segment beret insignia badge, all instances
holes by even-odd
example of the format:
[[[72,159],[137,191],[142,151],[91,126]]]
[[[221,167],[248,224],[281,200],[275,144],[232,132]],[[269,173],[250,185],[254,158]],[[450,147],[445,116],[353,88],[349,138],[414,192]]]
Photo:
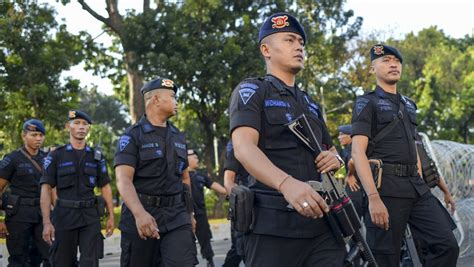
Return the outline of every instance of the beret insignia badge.
[[[32,124],[28,124],[27,127],[28,130],[31,131],[36,131],[36,126]]]
[[[272,18],[271,20],[273,24],[272,23],[272,28],[275,28],[280,29],[289,26],[289,22],[287,22],[288,18],[289,17],[285,15],[283,16],[277,16]]]
[[[69,118],[71,118],[72,119],[76,117],[76,112],[74,111],[69,111]]]
[[[382,46],[374,46],[374,54],[379,55],[383,55],[384,53],[384,47]]]
[[[164,87],[173,88],[174,86],[174,82],[171,80],[167,79],[163,79],[162,82],[162,86]]]

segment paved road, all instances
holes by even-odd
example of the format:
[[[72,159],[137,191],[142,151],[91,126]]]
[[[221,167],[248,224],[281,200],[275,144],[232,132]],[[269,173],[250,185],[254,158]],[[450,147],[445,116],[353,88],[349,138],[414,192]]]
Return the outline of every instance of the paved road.
[[[230,240],[227,239],[223,240],[216,240],[211,243],[215,254],[214,262],[215,260],[215,266],[222,266],[225,258],[226,254],[230,247]],[[104,259],[100,260],[100,267],[115,267],[119,266],[119,262],[120,254],[111,252],[109,255],[105,255]],[[198,267],[206,267],[206,260],[202,259],[200,255],[198,257],[199,263]],[[245,265],[241,264],[242,267]],[[199,246],[198,249],[199,252]]]
[[[224,240],[217,240],[212,242],[212,246],[214,250],[215,254],[215,266],[222,266],[227,252],[230,247],[230,240],[226,239]],[[119,257],[120,257],[119,253],[112,253],[111,255],[106,255],[104,259],[100,261],[100,267],[119,267]],[[470,267],[474,266],[473,261],[474,263],[474,256],[471,257],[458,259],[457,267]],[[198,266],[201,267],[205,267],[207,262],[198,255],[198,259],[200,262]],[[245,266],[241,262],[241,267]],[[199,247],[198,250],[199,252]],[[447,267],[449,266],[444,266]]]

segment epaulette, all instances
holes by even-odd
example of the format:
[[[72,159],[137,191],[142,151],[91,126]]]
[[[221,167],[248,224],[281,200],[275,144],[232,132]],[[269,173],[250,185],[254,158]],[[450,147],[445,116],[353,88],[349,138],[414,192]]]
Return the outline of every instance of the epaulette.
[[[417,105],[416,105],[415,101],[408,97],[404,95],[401,95],[402,99],[404,99],[406,101],[412,103],[415,108],[416,109],[417,109]]]
[[[124,135],[125,134],[129,133],[132,129],[136,128],[141,125],[139,123],[139,122],[137,122],[132,125],[126,128],[126,130],[124,131]]]
[[[175,126],[174,125],[172,122],[168,121],[168,123],[170,130],[174,132],[175,133],[180,133],[179,129]]]

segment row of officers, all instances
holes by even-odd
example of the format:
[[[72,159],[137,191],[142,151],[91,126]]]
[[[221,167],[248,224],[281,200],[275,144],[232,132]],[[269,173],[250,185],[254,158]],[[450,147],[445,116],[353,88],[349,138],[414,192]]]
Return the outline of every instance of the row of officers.
[[[258,37],[260,51],[264,60],[267,74],[263,77],[246,79],[237,85],[232,94],[229,107],[231,144],[227,150],[236,156],[234,163],[226,163],[227,187],[235,186],[235,176],[247,183],[249,179],[254,179],[250,187],[255,197],[252,213],[252,228],[243,236],[233,232],[236,254],[244,256],[246,266],[343,266],[347,248],[335,237],[327,219],[328,203],[306,181],[321,181],[321,174],[337,170],[345,165],[332,142],[319,105],[296,82],[296,74],[304,68],[306,35],[298,20],[289,13],[276,13],[267,18],[261,27]],[[43,262],[43,266],[98,266],[98,260],[103,253],[103,237],[101,233],[100,216],[107,209],[106,235],[112,234],[114,223],[111,186],[106,164],[100,150],[87,146],[86,139],[92,120],[84,111],[69,111],[66,127],[69,132],[69,143],[58,147],[47,155],[39,150],[47,131],[38,119],[25,122],[22,133],[24,146],[4,157],[0,164],[0,190],[9,184],[9,193],[4,195],[2,205],[6,213],[5,224],[0,224],[0,234],[6,237],[10,255],[9,266],[28,266],[27,261]],[[398,92],[396,87],[402,72],[403,57],[396,48],[381,43],[370,48],[371,69],[376,81],[376,88],[357,98],[352,115],[352,148],[350,152],[358,181],[365,193],[367,204],[363,216],[367,230],[366,240],[379,266],[399,266],[403,235],[408,223],[425,245],[423,266],[456,266],[459,251],[449,219],[421,177],[421,168],[415,141],[417,133],[416,104]],[[178,88],[170,79],[159,78],[146,83],[141,90],[145,106],[145,115],[119,138],[114,160],[117,186],[123,202],[119,227],[121,231],[121,266],[195,266],[198,262],[193,230],[197,219],[191,195],[197,189],[192,186],[189,157],[195,152],[188,151],[184,134],[168,121],[177,111],[176,95]],[[302,115],[306,116],[323,150],[316,157],[289,131],[287,124]],[[373,158],[383,162],[381,178],[375,182],[369,163]],[[212,187],[212,182],[201,179],[201,183]],[[29,252],[34,248],[39,252],[37,257]],[[95,196],[96,187],[102,196]],[[81,254],[77,260],[77,247]]]

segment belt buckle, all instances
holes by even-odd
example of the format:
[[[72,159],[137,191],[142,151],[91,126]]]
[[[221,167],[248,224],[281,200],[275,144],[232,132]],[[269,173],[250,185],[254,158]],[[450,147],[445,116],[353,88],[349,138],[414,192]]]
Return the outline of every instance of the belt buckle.
[[[74,201],[73,203],[73,207],[76,208],[81,208],[81,202],[79,201]]]

